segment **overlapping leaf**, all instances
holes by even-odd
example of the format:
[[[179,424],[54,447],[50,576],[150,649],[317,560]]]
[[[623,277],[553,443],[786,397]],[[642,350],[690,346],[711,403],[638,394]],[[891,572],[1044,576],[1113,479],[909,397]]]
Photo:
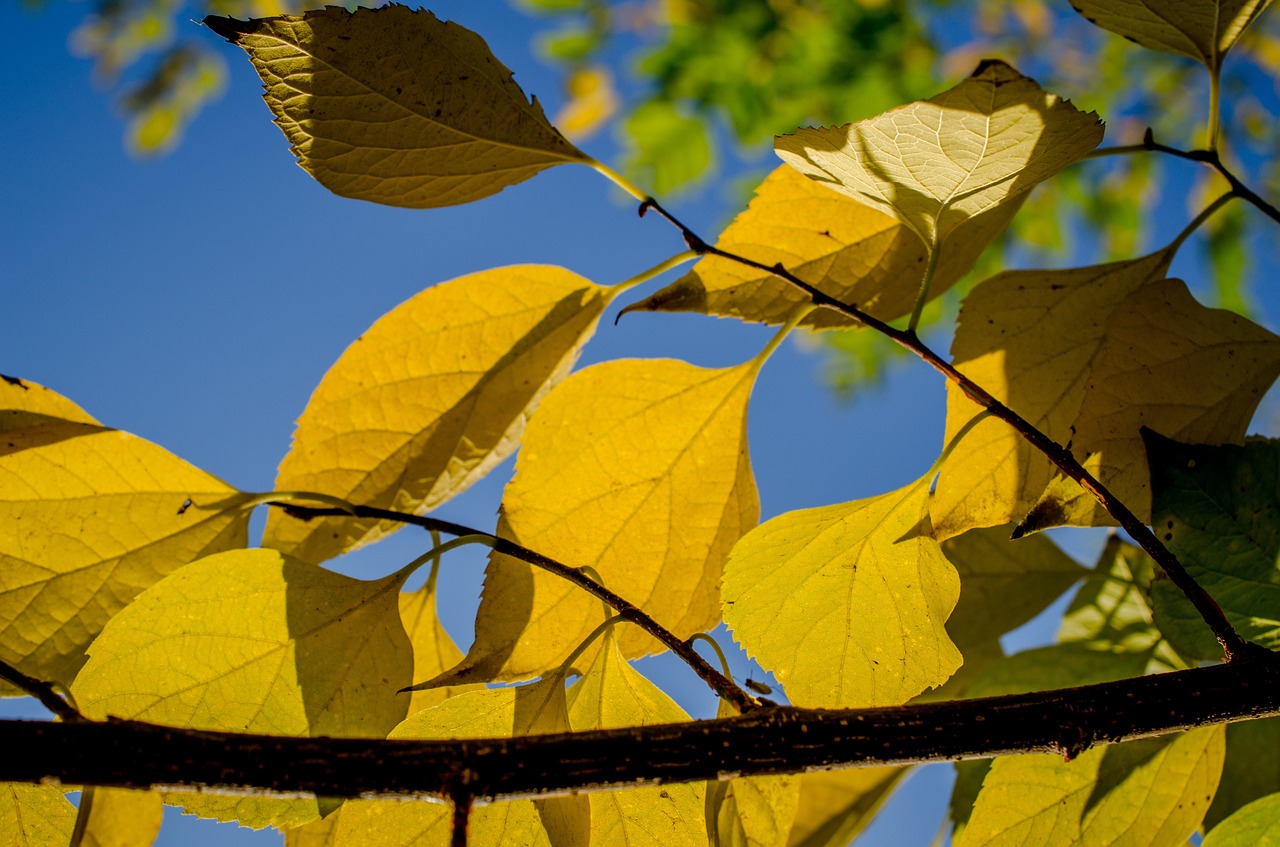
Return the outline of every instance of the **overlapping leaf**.
[[[277,490],[317,491],[363,505],[414,512],[431,509],[465,489],[515,451],[527,417],[552,384],[566,376],[609,301],[612,292],[555,266],[515,266],[476,273],[428,288],[381,318],[341,356],[321,381],[299,421],[290,452],[283,460],[276,483]],[[264,543],[308,560],[319,562],[389,533],[400,524],[342,518],[301,521],[277,510],[270,513]]]
[[[926,245],[942,245],[965,221],[1000,204],[1009,202],[1092,150],[1102,140],[1102,126],[1095,113],[1081,113],[1068,102],[1046,92],[1011,66],[997,60],[986,60],[964,82],[934,97],[895,109],[874,118],[841,127],[805,128],[778,138],[774,147],[783,160],[807,175],[897,218],[917,233]]]
[[[247,544],[248,497],[146,440],[87,422],[43,416],[40,423],[6,431],[0,443],[0,567],[0,658],[37,678],[69,684],[84,661],[84,651],[105,623],[142,590],[197,557]],[[75,408],[46,397],[45,409],[75,416]]]
[[[499,534],[570,566],[591,566],[609,588],[637,605],[681,638],[711,628],[718,620],[718,588],[722,566],[732,544],[758,519],[758,502],[747,450],[745,422],[747,404],[759,362],[714,371],[671,360],[623,360],[599,364],[575,374],[551,392],[529,425],[514,476],[504,494]],[[528,678],[558,665],[602,619],[601,603],[571,584],[506,555],[491,556],[476,625],[476,639],[462,665],[438,679],[439,683]],[[657,651],[658,643],[637,628],[618,634],[624,654],[634,657]]]
[[[1253,802],[1211,830],[1202,842],[1202,847],[1275,847],[1280,844],[1280,794],[1272,794]]]
[[[401,618],[412,648],[414,681],[430,679],[457,665],[464,656],[440,623],[437,611],[437,595],[435,581],[430,581],[415,591],[400,593],[398,602]],[[479,690],[481,685],[445,688],[418,689],[411,692],[409,714],[440,704],[445,699],[470,690]]]
[[[1274,754],[1280,747],[1280,717],[1231,723],[1226,726],[1226,754],[1221,782],[1204,820],[1205,828],[1211,830],[1224,820],[1234,816],[1236,812],[1256,800],[1280,792],[1280,758]],[[1277,841],[1280,845],[1280,832]]]
[[[45,387],[26,380],[0,374],[0,432],[18,429],[55,419],[90,424],[99,423],[70,400]]]
[[[861,201],[831,190],[784,164],[763,180],[748,208],[719,237],[716,248],[769,265],[779,263],[826,294],[888,322],[912,311],[928,260],[925,244],[905,226]],[[776,324],[783,323],[808,296],[774,276],[713,254],[703,257],[688,274],[653,295],[628,307],[625,311],[696,312]],[[941,294],[968,271],[980,254],[1005,228],[1021,204],[1015,201],[962,224],[955,238],[942,253],[930,294]],[[857,326],[856,322],[828,308],[811,313],[802,324],[814,328]]]
[[[709,782],[706,786],[706,825],[711,847],[786,847],[797,811],[800,793],[800,776],[791,774],[744,777]],[[726,701],[720,700],[717,718],[735,717],[739,712]]]
[[[394,693],[411,682],[412,658],[400,619],[397,598],[403,574],[367,582],[338,575],[269,549],[222,552],[187,566],[148,589],[105,625],[72,689],[84,714],[101,719],[111,715],[182,727],[290,735],[384,737],[405,715],[409,699]],[[177,795],[174,799],[191,813],[239,821],[247,827],[299,825],[318,816],[318,801],[208,795]]]
[[[245,50],[265,84],[264,96],[301,165],[323,185],[341,196],[412,208],[448,206],[482,199],[556,164],[592,161],[552,128],[536,100],[531,102],[478,35],[456,24],[438,21],[431,13],[395,5],[351,12],[339,7],[246,22],[210,16],[204,24]]]
[[[883,767],[810,772],[799,775],[800,785],[799,807],[787,843],[788,847],[846,847],[870,822],[882,804],[910,770],[902,767]]]
[[[69,843],[75,826],[77,810],[64,796],[62,787],[57,785],[36,785],[13,783],[0,783],[0,832],[3,836],[5,847],[44,847]]]
[[[163,806],[160,793],[120,789],[99,786],[85,789],[81,796],[81,811],[88,803],[88,812],[81,839],[76,847],[146,847],[154,842],[162,824]]]
[[[782,683],[791,702],[802,706],[838,708],[896,705],[946,681],[961,664],[961,655],[944,628],[959,595],[960,583],[955,570],[928,531],[928,484],[923,480],[908,487],[869,499],[788,513],[768,521],[737,543],[724,572],[724,619],[741,645]]]
[[[1225,55],[1252,21],[1269,5],[1270,0],[1116,0],[1072,0],[1073,7],[1093,23],[1151,49],[1183,55],[1199,61],[1212,70],[1219,68]]]

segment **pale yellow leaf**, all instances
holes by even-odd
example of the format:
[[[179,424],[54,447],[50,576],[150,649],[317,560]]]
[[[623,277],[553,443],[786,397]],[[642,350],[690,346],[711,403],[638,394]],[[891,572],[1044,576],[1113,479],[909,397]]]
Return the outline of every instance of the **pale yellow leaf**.
[[[622,843],[632,847],[706,847],[708,840],[705,817],[705,789],[702,783],[633,788],[589,794],[590,806],[591,847],[611,847]],[[624,659],[612,630],[585,674],[567,691],[570,726],[576,732],[688,721],[689,717],[668,696],[630,666]]]
[[[1219,68],[1225,55],[1251,22],[1270,4],[1270,0],[1072,0],[1073,7],[1094,24],[1152,49],[1183,55],[1199,61],[1212,70]]]
[[[799,805],[787,844],[791,847],[847,847],[870,822],[883,803],[910,769],[899,767],[879,767],[809,772],[800,775]]]
[[[793,274],[839,301],[853,305],[886,322],[911,312],[927,265],[927,247],[911,230],[869,205],[811,180],[788,165],[781,165],[762,182],[747,210],[738,216],[717,241],[716,248],[771,266],[780,263]],[[705,255],[688,274],[653,295],[628,307],[625,311],[696,312],[781,325],[809,296],[778,278],[721,256]],[[968,271],[982,251],[1003,231],[1020,206],[1019,200],[963,223],[957,235],[942,252],[930,292],[933,297],[944,292]],[[834,310],[822,309],[809,314],[801,324],[813,328],[846,327],[861,325]]]
[[[515,451],[528,415],[555,382],[565,378],[611,297],[610,291],[557,266],[525,265],[482,271],[431,287],[387,313],[349,347],[323,378],[302,415],[276,481],[277,490],[315,491],[367,506],[422,513],[460,493]],[[302,521],[276,509],[269,514],[264,543],[315,563],[391,533],[401,523],[337,518]]]
[[[99,423],[72,401],[43,386],[30,381],[0,374],[0,433],[25,427],[44,422],[51,418],[89,424]]]
[[[397,597],[405,576],[399,573],[374,581],[362,581],[329,572],[271,549],[234,550],[201,559],[154,585],[108,622],[71,689],[83,713],[96,719],[114,716],[189,728],[302,736],[384,737],[406,714],[409,697],[395,693],[411,681],[412,662],[409,644],[400,621]],[[171,797],[190,813],[238,821],[250,827],[299,825],[317,817],[322,807],[313,799],[286,800],[204,794]]]
[[[160,793],[103,787],[86,787],[81,797],[81,811],[87,803],[89,811],[78,847],[146,847],[154,842],[160,830],[163,817],[163,804]]]
[[[758,502],[747,451],[745,411],[759,362],[714,371],[671,360],[618,360],[583,369],[552,391],[530,423],[513,478],[505,490],[499,534],[570,566],[595,568],[607,587],[639,606],[680,638],[712,628],[719,619],[718,589],[722,566],[734,541],[758,519]],[[601,603],[576,586],[512,558],[495,554],[490,561],[476,625],[476,640],[461,666],[438,680],[442,683],[527,678],[558,666],[602,619]],[[618,636],[624,654],[633,658],[660,650],[658,643],[638,628],[627,627]]]
[[[401,618],[412,648],[414,661],[413,680],[430,679],[457,665],[464,656],[440,623],[437,611],[437,595],[434,581],[430,581],[421,588],[411,592],[402,592],[399,596],[399,607]],[[409,714],[437,705],[447,698],[472,690],[483,689],[482,685],[465,685],[449,688],[418,689],[411,692]]]
[[[775,147],[782,160],[809,176],[893,216],[914,230],[927,245],[943,244],[966,220],[1020,195],[1094,149],[1103,137],[1103,126],[1094,113],[1082,113],[1003,62],[986,59],[966,81],[932,98],[903,106],[873,118],[840,127],[804,128],[776,139]]]
[[[800,776],[796,774],[743,777],[707,782],[706,787],[706,824],[711,847],[785,847],[798,808],[800,791]],[[735,717],[740,712],[725,700],[720,700],[717,718]]]
[[[724,619],[743,648],[782,683],[791,702],[801,706],[837,708],[897,705],[947,680],[961,664],[961,655],[944,628],[961,590],[958,575],[928,531],[928,480],[922,480],[902,489],[865,500],[791,512],[773,519],[746,535],[734,548],[725,570],[723,590]]]
[[[206,17],[205,24],[245,50],[265,84],[264,96],[301,165],[329,190],[343,196],[397,206],[419,208],[446,206],[482,199],[556,164],[591,161],[550,125],[536,100],[531,102],[478,35],[454,23],[441,22],[430,13],[393,5],[377,9],[348,10],[334,6],[301,14],[243,22],[230,18]]]
[[[0,783],[0,846],[5,847],[60,847],[69,843],[76,823],[77,809],[65,798],[61,786],[14,783]]]
[[[1215,791],[1222,768],[1224,746],[1222,725],[1164,737],[1095,748],[1068,762],[1053,754],[997,757],[988,773],[967,826],[956,841],[956,847],[1067,847],[1182,847],[1197,829]]]
[[[0,658],[37,678],[69,685],[84,660],[84,651],[105,623],[147,586],[202,555],[246,545],[248,514],[245,506],[250,498],[153,444],[126,433],[86,423],[48,418],[42,423],[6,432],[0,443]]]

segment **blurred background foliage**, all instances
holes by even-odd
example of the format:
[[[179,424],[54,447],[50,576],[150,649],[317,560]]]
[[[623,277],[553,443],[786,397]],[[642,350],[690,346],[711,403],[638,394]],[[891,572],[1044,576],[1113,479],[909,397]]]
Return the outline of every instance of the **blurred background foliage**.
[[[1158,141],[1186,149],[1203,146],[1209,96],[1205,69],[1189,59],[1149,52],[1092,25],[1059,0],[510,0],[534,19],[536,53],[560,70],[563,98],[553,121],[575,142],[611,132],[628,175],[662,198],[705,190],[717,174],[732,176],[734,208],[744,205],[754,185],[773,167],[772,137],[800,126],[848,123],[933,94],[967,75],[982,57],[999,56],[1084,109],[1096,110],[1107,122],[1107,144],[1137,144],[1148,126]],[[1173,234],[1151,230],[1155,207],[1178,203],[1188,219],[1226,187],[1211,171],[1150,154],[1104,158],[1088,168],[1070,168],[1030,199],[997,249],[989,252],[966,280],[932,308],[932,327],[943,327],[969,285],[1008,263],[1099,263],[1159,246]],[[126,145],[141,157],[171,150],[204,103],[221,92],[225,57],[202,32],[178,38],[176,24],[208,14],[261,17],[299,10],[308,0],[202,0],[195,9],[177,0],[91,0],[85,21],[72,38],[72,49],[95,60],[95,75],[114,88],[127,118]],[[1223,70],[1225,158],[1254,189],[1275,198],[1280,172],[1280,15],[1266,15],[1236,47]],[[1238,202],[1211,219],[1200,242],[1212,271],[1212,288],[1197,292],[1210,304],[1252,313],[1250,243],[1264,223]],[[842,393],[880,377],[898,349],[872,333],[848,331],[821,334],[830,383]],[[127,68],[134,84],[118,83]]]

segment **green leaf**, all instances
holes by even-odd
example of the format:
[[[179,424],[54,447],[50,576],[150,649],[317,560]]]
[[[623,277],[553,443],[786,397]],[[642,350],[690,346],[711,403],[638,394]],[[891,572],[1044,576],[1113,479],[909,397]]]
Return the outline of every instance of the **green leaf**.
[[[707,128],[703,121],[689,116],[668,101],[652,100],[635,107],[626,121],[626,137],[631,149],[627,157],[627,170],[638,174],[641,181],[648,184],[652,193],[658,196],[668,196],[702,177],[713,163],[713,150]]]
[[[1151,49],[1183,55],[1199,61],[1212,70],[1219,68],[1226,53],[1235,43],[1249,24],[1270,4],[1270,0],[1147,0],[1072,0],[1073,7],[1094,24]]]
[[[556,164],[592,162],[551,127],[536,99],[531,103],[478,35],[456,24],[441,22],[430,13],[395,5],[351,12],[339,7],[246,22],[210,15],[203,23],[245,50],[265,84],[265,98],[301,165],[328,189],[342,196],[401,207],[426,208],[466,203],[486,197]]]
[[[1205,827],[1211,829],[1254,800],[1280,792],[1280,758],[1274,754],[1280,747],[1280,717],[1231,723],[1226,726],[1226,756],[1221,781],[1205,819]]]
[[[1280,843],[1280,794],[1271,794],[1249,804],[1215,827],[1206,835],[1201,847],[1277,847]]]
[[[64,796],[62,787],[57,785],[33,785],[17,783],[0,783],[0,837],[5,847],[51,847],[69,844],[75,826],[77,810]]]

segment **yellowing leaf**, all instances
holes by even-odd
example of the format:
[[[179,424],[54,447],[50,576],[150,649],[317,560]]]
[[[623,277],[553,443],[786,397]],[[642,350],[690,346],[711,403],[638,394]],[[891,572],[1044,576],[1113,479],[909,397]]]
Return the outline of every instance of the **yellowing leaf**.
[[[591,847],[610,847],[621,843],[631,847],[707,847],[704,807],[705,799],[704,785],[698,783],[635,788],[590,794]],[[611,630],[586,673],[568,691],[569,721],[574,732],[689,721],[688,716],[668,696],[630,666],[620,652],[617,640]]]
[[[1183,55],[1199,61],[1212,70],[1220,68],[1224,56],[1250,23],[1270,4],[1269,0],[1107,0],[1072,0],[1073,7],[1093,23],[1151,49]]]
[[[608,69],[603,66],[592,66],[575,71],[566,82],[567,101],[556,117],[555,123],[567,137],[576,141],[582,141],[595,135],[617,111],[619,106],[619,97]]]
[[[594,567],[609,588],[640,607],[681,638],[711,628],[718,620],[718,587],[723,563],[734,541],[757,520],[759,506],[746,448],[746,408],[758,363],[714,371],[671,360],[621,360],[585,368],[552,391],[530,423],[513,478],[505,490],[499,534],[567,565]],[[437,680],[441,683],[527,678],[558,666],[602,619],[601,603],[574,585],[500,553],[491,557],[476,625],[476,640],[462,665]],[[627,627],[618,636],[624,654],[633,657],[655,652],[660,645],[638,628]]]
[[[1082,113],[1003,62],[987,59],[961,84],[928,100],[909,104],[864,121],[838,127],[804,128],[775,140],[779,157],[803,173],[895,217],[914,230],[927,245],[943,244],[967,219],[1017,197],[1092,150],[1102,140],[1102,126],[1095,113]]]
[[[463,655],[441,624],[437,612],[437,599],[434,581],[430,581],[421,588],[412,592],[402,592],[398,598],[399,611],[413,652],[413,680],[430,679],[457,665]],[[478,685],[449,688],[420,689],[412,691],[409,706],[409,714],[435,705],[452,696],[483,687]]]
[[[0,783],[0,837],[5,847],[45,847],[68,844],[75,826],[77,810],[65,797],[61,786],[14,783]]]
[[[961,655],[943,627],[960,594],[959,578],[928,531],[928,485],[922,480],[902,489],[865,500],[791,512],[771,520],[746,535],[734,548],[726,568],[723,588],[724,618],[743,648],[781,681],[791,702],[801,706],[835,708],[897,705],[947,680],[961,664]]]
[[[471,485],[516,450],[528,415],[552,385],[566,376],[612,295],[609,291],[559,267],[530,265],[487,270],[428,288],[382,317],[345,352],[322,379],[298,423],[291,450],[281,464],[276,490],[317,491],[362,505],[421,513],[434,508]],[[336,518],[301,521],[275,509],[269,516],[264,543],[316,563],[381,537],[399,527],[398,523]]]
[[[798,807],[800,791],[800,775],[781,774],[764,776],[744,777],[708,782],[706,786],[706,821],[711,847],[785,847]],[[721,699],[717,717],[724,718],[739,714],[736,708]]]
[[[367,582],[332,573],[270,549],[234,550],[201,559],[154,585],[108,622],[72,688],[81,710],[94,719],[116,716],[190,728],[289,735],[382,737],[405,716],[409,699],[395,692],[410,683],[412,666],[408,641],[400,622],[397,598],[403,574]],[[285,800],[203,794],[173,797],[190,813],[238,820],[244,826],[296,826],[318,817],[320,807],[311,799]]]
[[[75,403],[45,387],[32,382],[0,374],[0,433],[45,422],[51,418],[89,424],[98,423]]]
[[[1280,758],[1274,755],[1280,747],[1280,717],[1226,724],[1226,750],[1224,768],[1220,784],[1204,820],[1205,829],[1213,830],[1225,819],[1232,819],[1239,810],[1260,798],[1280,792]],[[1273,816],[1273,820],[1280,822],[1280,816]],[[1276,843],[1280,846],[1280,831]]]
[[[897,767],[879,767],[805,773],[800,775],[800,800],[795,820],[787,843],[788,847],[846,847],[870,822],[879,808],[909,769]]]
[[[956,841],[956,847],[1050,847],[1054,845],[1078,845],[1082,847],[1181,847],[1198,827],[1218,783],[1223,757],[1223,726],[1214,726],[1166,737],[1095,748],[1068,762],[1055,755],[1000,756],[992,765],[967,826]]]
[[[1277,847],[1280,843],[1280,794],[1271,794],[1244,807],[1210,831],[1202,842],[1203,847]]]
[[[154,842],[162,824],[163,805],[160,793],[101,787],[86,787],[81,798],[81,808],[88,804],[88,815],[78,847],[146,847]]]
[[[438,21],[431,13],[395,5],[351,12],[338,7],[246,22],[209,16],[204,24],[246,51],[266,86],[264,96],[301,165],[328,189],[342,196],[411,208],[448,206],[482,199],[558,163],[591,161],[551,127],[536,100],[531,102],[478,35],[456,24]]]
[[[37,678],[69,684],[84,661],[84,651],[106,622],[143,589],[198,557],[247,544],[248,511],[244,508],[249,498],[157,446],[129,434],[87,423],[49,418],[42,423],[6,432],[0,442],[0,658]]]
[[[910,229],[861,201],[829,189],[783,164],[764,180],[747,210],[738,216],[715,243],[719,249],[770,265],[780,263],[800,278],[842,302],[852,304],[886,322],[911,312],[927,263],[927,247]],[[808,296],[779,279],[718,255],[704,256],[689,274],[624,311],[697,312],[776,324],[783,323]],[[962,224],[958,235],[942,253],[930,294],[941,294],[967,272],[982,251],[1003,231],[1021,203],[1014,202]],[[801,324],[816,328],[859,326],[855,321],[831,309],[812,312]]]
[[[338,828],[343,812],[341,808],[323,818],[315,820],[301,826],[288,829],[284,831],[284,841],[285,847],[334,847]]]

